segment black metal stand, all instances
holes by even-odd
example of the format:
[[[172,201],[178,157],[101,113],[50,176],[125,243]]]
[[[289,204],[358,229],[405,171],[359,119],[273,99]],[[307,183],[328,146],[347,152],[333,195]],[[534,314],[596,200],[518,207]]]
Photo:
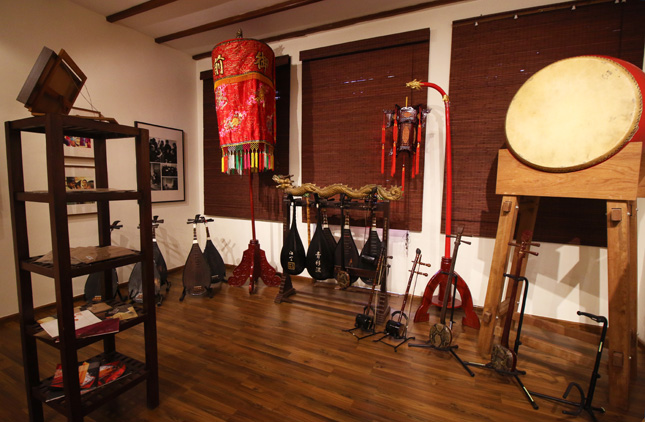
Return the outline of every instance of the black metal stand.
[[[539,407],[528,390],[519,378],[519,375],[525,375],[526,371],[519,370],[509,371],[500,370],[492,366],[492,362],[486,363],[486,364],[470,362],[465,362],[464,365],[493,370],[502,375],[515,377],[514,378],[522,390],[530,404],[536,411]],[[514,279],[517,282],[524,281],[524,291],[521,309],[518,324],[516,337],[514,345],[514,349],[515,355],[518,355],[519,347],[522,344],[520,338],[528,290],[528,278],[521,276],[517,276],[509,274],[504,274],[504,276]],[[513,308],[514,304],[509,303],[509,307],[507,312],[513,312]]]
[[[377,334],[375,330],[376,325],[374,320],[376,316],[369,316],[369,310],[368,313],[363,313],[357,314],[354,328],[348,329],[343,329],[342,332],[348,332],[354,336],[359,341],[365,338],[373,336]],[[371,334],[360,336],[356,335],[354,331],[359,329],[363,332],[371,332]]]
[[[575,416],[579,415],[582,411],[586,411],[594,422],[598,422],[593,411],[597,411],[604,413],[605,409],[601,407],[596,407],[592,405],[597,379],[600,378],[599,369],[607,328],[607,318],[603,316],[599,316],[584,312],[578,311],[577,315],[583,315],[603,325],[599,346],[597,350],[596,358],[586,396],[581,386],[577,383],[571,382],[566,389],[562,399],[558,397],[551,396],[541,393],[531,392],[534,396],[576,407],[578,409],[571,411],[562,410],[562,413]],[[579,391],[581,398],[579,402],[573,402],[566,399],[574,386]]]
[[[402,316],[406,318],[406,324],[401,331],[402,324],[391,319],[386,324],[385,330],[382,332],[384,335],[378,339],[372,341],[374,342],[381,342],[386,345],[394,348],[395,353],[399,347],[409,341],[415,339],[415,337],[407,337],[407,317],[404,313]],[[402,341],[395,345],[383,341],[386,337],[390,337],[398,340],[403,339]],[[400,332],[403,331],[403,334]]]
[[[445,347],[438,347],[432,344],[432,338],[425,343],[417,344],[408,344],[409,347],[428,348],[440,351],[446,351],[451,353],[468,373],[472,377],[476,376],[475,375],[458,355],[455,351],[458,347],[458,345],[449,345]],[[455,298],[457,291],[457,282],[455,278],[453,281],[452,303],[451,310],[449,327],[445,327],[450,330],[451,337],[452,339],[452,327],[454,323]],[[470,244],[470,242],[464,242],[465,243]],[[449,284],[446,288],[450,288]]]
[[[345,329],[341,330],[344,332],[348,332],[351,334],[359,341],[365,338],[367,338],[375,335],[379,333],[374,330],[374,328],[373,327],[370,334],[368,334],[360,336],[355,333],[354,331],[360,329],[361,329],[361,332],[367,332],[360,327],[355,327],[351,329]],[[370,331],[366,331],[368,332],[370,332]]]
[[[455,351],[458,347],[458,345],[452,345],[444,348],[435,346],[429,342],[417,344],[408,344],[409,347],[426,348],[430,348],[438,351],[447,352],[451,353],[469,374],[472,378],[476,375],[467,367],[468,363],[463,361],[457,354]]]

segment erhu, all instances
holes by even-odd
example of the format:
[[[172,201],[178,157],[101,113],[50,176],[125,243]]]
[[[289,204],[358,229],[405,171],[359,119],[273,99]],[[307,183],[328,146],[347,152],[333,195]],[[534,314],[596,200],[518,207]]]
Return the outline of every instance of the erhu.
[[[453,252],[448,277],[448,282],[444,294],[440,316],[440,322],[434,324],[430,329],[428,342],[421,344],[409,344],[409,347],[416,347],[431,348],[442,351],[449,351],[472,377],[474,374],[459,357],[454,350],[459,347],[456,345],[452,345],[453,336],[452,331],[454,320],[455,298],[457,290],[457,281],[455,273],[455,268],[458,251],[461,243],[469,244],[471,243],[462,239],[464,227],[463,226],[458,228],[456,235],[447,235],[455,239]],[[451,295],[450,291],[452,288],[452,304],[449,324],[446,324],[446,317],[449,299]]]
[[[378,257],[376,270],[370,291],[370,295],[367,303],[363,310],[363,312],[356,315],[354,328],[343,330],[344,331],[349,332],[359,340],[376,334],[375,327],[376,326],[375,321],[376,310],[373,303],[377,285],[384,283],[387,276],[387,269],[389,266],[387,263],[387,259],[392,257],[386,256],[386,251],[385,246],[382,246]],[[358,329],[371,333],[364,336],[357,336],[353,331]]]
[[[430,264],[422,263],[421,261],[421,251],[418,247],[416,250],[416,254],[410,274],[403,300],[402,306],[400,311],[396,311],[392,313],[391,318],[386,324],[382,337],[374,341],[376,342],[381,341],[387,337],[391,337],[395,339],[402,339],[402,341],[396,345],[392,345],[384,342],[386,345],[393,347],[396,353],[398,347],[410,340],[414,340],[414,337],[407,337],[409,319],[405,311],[413,278],[415,279],[415,289],[416,287],[416,279],[419,275],[428,276],[428,273],[423,273],[417,270],[418,265],[422,265],[430,267]],[[410,309],[413,302],[410,300]]]

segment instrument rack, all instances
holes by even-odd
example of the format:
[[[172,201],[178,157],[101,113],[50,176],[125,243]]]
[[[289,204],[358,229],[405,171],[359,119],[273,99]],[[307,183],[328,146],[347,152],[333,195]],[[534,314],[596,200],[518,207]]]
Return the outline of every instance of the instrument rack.
[[[539,407],[528,390],[520,379],[518,375],[525,375],[526,371],[516,369],[513,371],[504,371],[493,368],[492,361],[486,364],[473,362],[465,362],[465,366],[474,366],[480,368],[493,370],[500,374],[514,377],[530,404],[536,411]],[[519,319],[516,332],[516,336],[513,349],[516,355],[519,355],[519,346],[522,344],[520,338],[528,291],[529,280],[523,276],[518,276],[511,274],[503,273],[504,277],[512,278],[516,280],[516,282],[524,282],[524,291],[522,301],[521,310],[519,314]],[[510,303],[507,312],[514,312],[513,308]]]
[[[606,317],[594,315],[586,312],[577,311],[577,315],[583,315],[602,325],[602,331],[600,336],[599,345],[597,349],[595,362],[586,395],[580,385],[575,382],[571,382],[565,391],[562,398],[552,396],[541,393],[531,391],[531,395],[560,403],[572,406],[577,409],[572,411],[563,410],[562,413],[568,415],[576,416],[586,410],[593,422],[597,422],[594,412],[597,411],[605,414],[605,409],[602,407],[597,407],[592,405],[597,379],[601,377],[599,373],[599,368],[604,347],[607,330],[608,321]],[[566,400],[573,387],[577,389],[580,395],[580,402],[575,402]]]
[[[380,214],[381,218],[376,220],[390,221],[390,200],[379,200],[371,201],[372,197],[369,195],[360,199],[347,198],[343,206],[347,212],[356,211],[368,211],[372,209],[375,214]],[[291,204],[302,207],[303,211],[308,207],[315,207],[315,200],[306,201],[303,196],[295,196],[288,194],[283,194],[283,243],[290,230],[290,217],[289,208]],[[376,312],[375,324],[381,324],[385,322],[390,313],[387,289],[387,282],[382,282]],[[293,286],[290,274],[283,272],[279,290],[274,300],[275,303],[288,302],[287,298],[296,294],[296,290]],[[369,278],[375,278],[375,271],[352,267],[347,267],[346,270],[350,275]],[[319,206],[329,209],[341,209],[341,202],[332,198],[318,198]],[[389,224],[383,224],[382,242],[385,246],[385,253],[387,257],[389,233]],[[350,286],[344,290],[352,292],[369,293],[363,288]],[[318,281],[314,280],[314,285]]]

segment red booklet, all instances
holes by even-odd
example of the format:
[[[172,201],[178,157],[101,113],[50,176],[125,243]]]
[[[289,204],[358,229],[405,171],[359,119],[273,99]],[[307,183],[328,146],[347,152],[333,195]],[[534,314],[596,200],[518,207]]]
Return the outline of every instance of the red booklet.
[[[119,327],[120,319],[113,319],[109,318],[101,321],[95,324],[83,327],[76,330],[76,337],[81,338],[95,336],[105,334],[114,333],[119,331]]]

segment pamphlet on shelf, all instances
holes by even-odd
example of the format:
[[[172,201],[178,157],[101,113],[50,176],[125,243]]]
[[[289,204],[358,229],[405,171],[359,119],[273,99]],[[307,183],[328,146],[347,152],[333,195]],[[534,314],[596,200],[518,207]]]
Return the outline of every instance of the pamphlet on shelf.
[[[76,334],[76,338],[82,338],[118,332],[119,330],[119,320],[110,318],[102,320],[97,317],[89,310],[84,310],[74,314]],[[59,335],[58,328],[58,320],[54,318],[50,319],[46,318],[40,324],[43,329],[53,338],[58,339]]]
[[[75,326],[76,331],[77,329],[85,327],[102,321],[97,317],[89,310],[83,310],[74,314]],[[53,338],[59,337],[58,326],[58,319],[54,319],[43,323],[41,323],[41,327]]]
[[[89,360],[91,361],[79,364],[79,381],[81,389],[81,394],[85,394],[98,388],[102,387],[123,377],[130,374],[130,372],[124,362],[116,361],[102,363],[98,360]],[[46,393],[45,401],[47,402],[64,397],[64,385],[62,373],[62,366],[58,364],[53,377],[47,381],[49,384]]]

